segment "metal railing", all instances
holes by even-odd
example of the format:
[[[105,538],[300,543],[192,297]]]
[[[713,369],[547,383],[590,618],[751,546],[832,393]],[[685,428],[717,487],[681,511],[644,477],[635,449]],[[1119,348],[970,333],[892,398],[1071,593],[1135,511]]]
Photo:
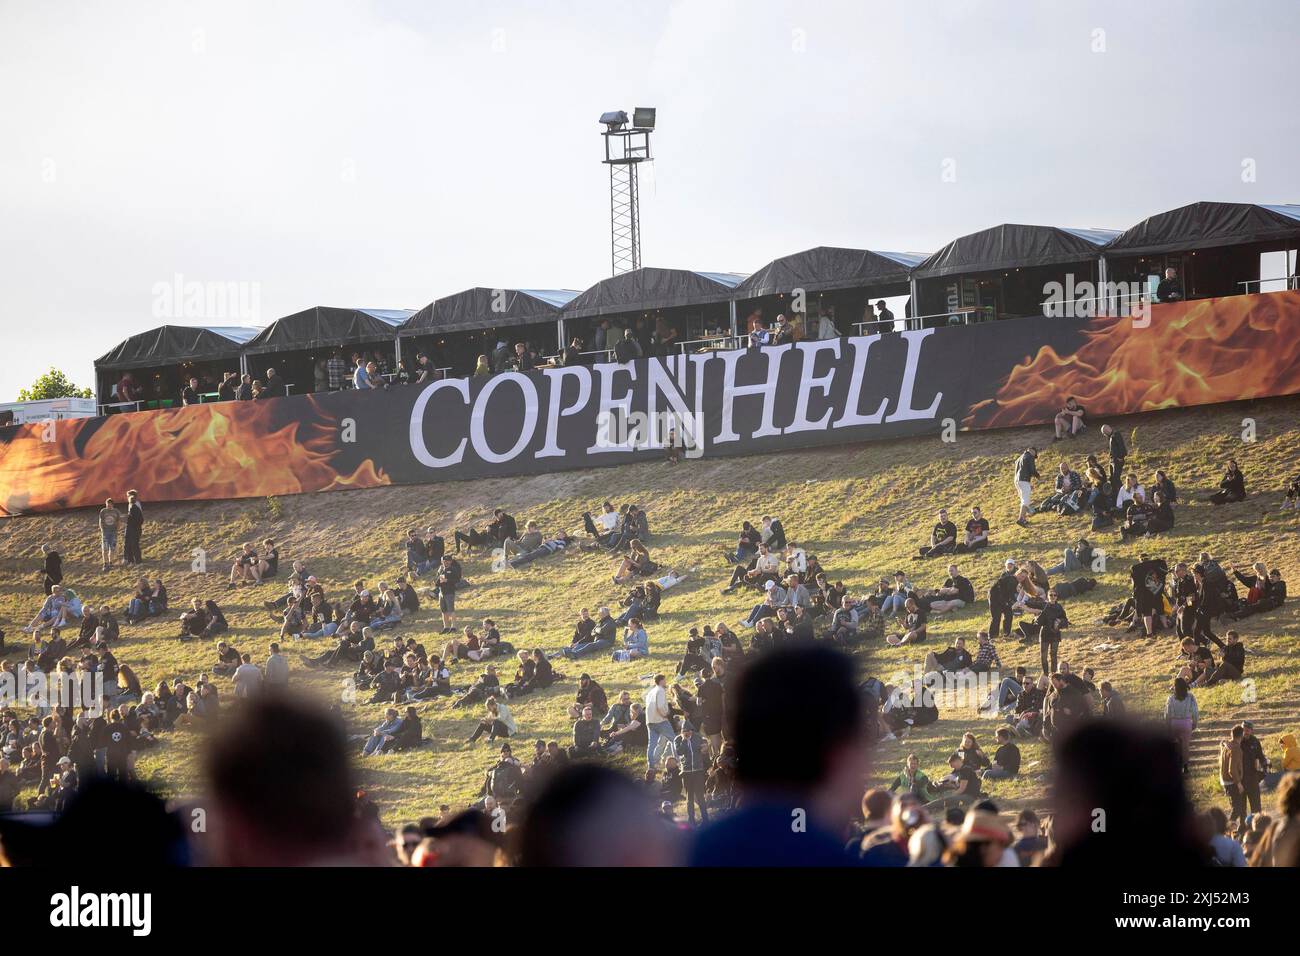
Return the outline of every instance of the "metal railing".
[[[1262,284],[1268,282],[1286,282],[1286,290],[1291,290],[1300,289],[1300,274],[1288,275],[1288,276],[1265,279],[1244,280],[1237,283],[1237,285],[1245,287],[1246,293],[1250,294],[1250,287],[1254,285],[1262,288]]]

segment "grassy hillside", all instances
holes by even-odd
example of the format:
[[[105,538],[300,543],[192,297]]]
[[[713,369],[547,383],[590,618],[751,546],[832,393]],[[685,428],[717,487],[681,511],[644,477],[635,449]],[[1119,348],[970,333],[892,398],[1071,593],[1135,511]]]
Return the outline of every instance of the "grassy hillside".
[[[566,711],[580,669],[589,670],[613,698],[624,688],[640,695],[642,674],[676,667],[689,626],[741,619],[753,602],[751,594],[719,595],[728,573],[719,552],[734,541],[741,519],[781,515],[788,533],[858,594],[885,573],[903,566],[920,586],[940,583],[945,562],[912,563],[909,557],[927,536],[937,506],[947,505],[957,520],[978,503],[993,525],[993,547],[958,562],[982,597],[976,607],[934,619],[928,648],[940,649],[958,634],[971,636],[988,621],[982,593],[1005,558],[1034,558],[1050,567],[1087,526],[1086,520],[1038,516],[1026,530],[1016,526],[1010,460],[1028,440],[1047,445],[1039,470],[1050,476],[1064,454],[1076,462],[1104,445],[1095,425],[1083,438],[1052,445],[1049,428],[960,435],[953,444],[930,438],[759,457],[644,464],[555,475],[230,502],[149,505],[145,572],[164,578],[177,608],[194,596],[216,598],[230,618],[232,643],[263,661],[274,630],[260,604],[281,592],[278,583],[226,592],[223,579],[240,542],[270,536],[282,543],[282,564],[303,557],[334,598],[359,577],[373,583],[401,572],[405,530],[432,524],[444,529],[482,523],[495,504],[551,529],[581,529],[580,513],[606,497],[645,504],[654,534],[651,552],[664,566],[694,573],[665,597],[660,619],[649,627],[652,660],[619,665],[599,658],[559,666],[570,679],[511,706],[520,728],[517,752],[538,738],[569,740]],[[1132,450],[1129,466],[1145,479],[1163,466],[1180,488],[1177,528],[1152,547],[1172,559],[1193,557],[1204,548],[1238,565],[1258,560],[1281,566],[1295,593],[1300,586],[1296,513],[1279,511],[1282,482],[1300,461],[1300,398],[1185,411],[1175,410],[1116,420]],[[466,576],[478,586],[461,594],[460,623],[492,616],[516,648],[566,644],[579,607],[614,604],[625,592],[610,583],[611,558],[576,552],[497,573],[484,556],[465,561]],[[100,573],[94,511],[8,520],[0,524],[0,623],[9,634],[11,659],[25,653],[26,636],[19,633],[39,603],[39,544],[49,541],[64,553],[66,579],[88,602],[123,609],[136,575],[124,568]],[[364,761],[360,776],[392,822],[472,799],[495,747],[465,744],[479,710],[454,710],[444,698],[421,708],[433,747]],[[1062,657],[1078,669],[1090,664],[1123,693],[1131,706],[1158,710],[1176,668],[1174,639],[1135,640],[1098,623],[1103,611],[1128,593],[1127,570],[1140,549],[1107,532],[1094,538],[1111,556],[1098,589],[1066,604],[1075,627],[1062,643]],[[1216,721],[1267,712],[1273,725],[1299,726],[1295,640],[1298,601],[1242,623],[1250,681],[1197,692],[1203,715]],[[115,653],[149,685],[180,674],[192,679],[214,663],[213,646],[178,640],[172,615],[124,629]],[[970,710],[942,709],[941,720],[906,741],[884,744],[876,751],[876,780],[890,779],[912,749],[932,777],[946,772],[945,758],[968,729],[991,751],[993,724]],[[194,731],[181,729],[139,760],[140,775],[167,794],[186,794],[197,788]],[[296,667],[301,653],[319,653],[325,642],[305,641],[289,649],[295,683],[337,700],[347,673]],[[1042,746],[1024,746],[1026,773],[1017,781],[990,786],[1012,805],[1041,801]],[[1251,496],[1248,502],[1217,509],[1205,502],[1230,455],[1242,462]],[[923,650],[872,645],[860,653],[863,672],[885,677],[918,662]],[[401,627],[433,649],[441,647],[436,614],[426,611]],[[382,705],[346,704],[353,732],[367,731],[381,715]],[[1193,786],[1202,800],[1218,792],[1213,761],[1199,760]],[[1002,662],[1037,667],[1037,649],[1003,641]],[[190,573],[192,548],[214,555],[207,576]],[[479,667],[458,664],[452,682],[469,684]],[[1256,419],[1256,442],[1242,443],[1242,418]],[[1272,733],[1265,745],[1276,756]]]

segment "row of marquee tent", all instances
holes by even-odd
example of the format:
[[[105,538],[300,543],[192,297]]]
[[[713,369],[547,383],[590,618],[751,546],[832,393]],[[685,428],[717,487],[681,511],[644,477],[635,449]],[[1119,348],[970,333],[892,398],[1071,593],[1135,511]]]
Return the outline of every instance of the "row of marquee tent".
[[[278,319],[264,328],[167,325],[131,336],[95,362],[99,402],[111,404],[115,383],[129,371],[159,405],[173,400],[191,373],[212,388],[223,369],[258,372],[273,364],[295,393],[318,388],[321,360],[333,350],[382,352],[391,364],[422,350],[450,375],[470,374],[477,355],[490,353],[499,342],[525,341],[550,354],[576,335],[590,345],[596,326],[604,319],[630,329],[639,320],[672,324],[681,342],[717,341],[754,316],[768,322],[791,309],[790,297],[800,290],[807,314],[828,313],[843,335],[859,329],[875,300],[906,297],[904,321],[920,326],[1043,313],[1044,290],[1052,282],[1128,283],[1147,287],[1169,264],[1178,268],[1188,297],[1209,297],[1261,290],[1263,280],[1294,280],[1296,251],[1300,246],[1300,206],[1200,202],[1149,217],[1126,231],[1005,224],[960,237],[931,255],[820,247],[776,259],[752,274],[645,268],[604,279],[585,291],[473,288],[438,299],[418,311],[316,307]],[[1263,255],[1281,253],[1275,267],[1265,269]]]

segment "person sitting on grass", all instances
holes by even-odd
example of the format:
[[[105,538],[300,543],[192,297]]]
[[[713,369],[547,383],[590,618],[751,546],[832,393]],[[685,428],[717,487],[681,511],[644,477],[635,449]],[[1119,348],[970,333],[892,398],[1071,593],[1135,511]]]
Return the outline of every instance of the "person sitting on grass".
[[[756,553],[748,565],[737,564],[727,587],[722,590],[722,594],[730,594],[742,584],[756,588],[763,588],[768,581],[778,580],[780,569],[780,556],[765,545],[760,544]]]
[[[758,553],[763,538],[757,528],[749,521],[744,521],[738,539],[735,551],[723,551],[724,557],[728,564],[737,565],[748,567]]]
[[[232,563],[227,587],[232,590],[245,583],[254,585],[261,584],[261,567],[263,563],[251,542],[247,542],[242,545],[241,551]]]
[[[1080,405],[1075,397],[1070,396],[1063,407],[1058,411],[1054,419],[1055,440],[1059,441],[1067,437],[1074,438],[1086,428],[1084,407]]]
[[[588,704],[582,707],[579,717],[575,721],[572,728],[572,738],[573,742],[568,751],[569,756],[574,759],[598,754],[601,750],[600,722],[596,719],[592,705]]]
[[[652,581],[636,585],[622,603],[626,610],[617,618],[615,623],[619,626],[623,626],[634,617],[644,620],[650,620],[658,616],[658,610],[661,600],[661,592],[657,584]]]
[[[998,744],[990,766],[981,772],[980,776],[984,781],[1013,779],[1018,775],[1021,764],[1021,755],[1018,746],[1014,743],[1011,729],[1007,727],[999,727],[995,733]]]
[[[939,652],[931,651],[927,653],[924,663],[924,670],[927,674],[936,672],[954,674],[971,668],[973,664],[973,658],[966,648],[966,642],[964,637],[957,637],[953,645]]]
[[[468,743],[474,743],[486,733],[488,744],[494,743],[497,738],[508,738],[517,732],[517,726],[503,697],[490,696],[485,703],[485,715],[479,722],[474,732],[468,739]]]
[[[940,800],[946,802],[952,798],[960,797],[962,803],[972,801],[982,795],[980,779],[975,769],[967,766],[962,751],[956,751],[947,759],[951,771],[939,780],[936,788],[940,795]]]
[[[323,593],[312,593],[310,607],[307,613],[305,638],[316,638],[333,636],[340,627],[340,621],[345,612],[339,611],[336,618],[336,608],[325,600]]]
[[[242,656],[238,650],[224,641],[218,641],[217,646],[217,662],[212,668],[212,674],[219,676],[232,676],[242,662]]]
[[[82,617],[80,602],[75,600],[75,595],[61,585],[55,584],[28,626],[22,629],[26,633],[35,634],[47,629],[56,632],[65,628],[78,626]]]
[[[535,520],[529,520],[526,524],[524,533],[516,539],[509,539],[502,545],[506,556],[511,557],[534,550],[540,547],[544,539],[539,526]]]
[[[628,622],[623,635],[623,646],[613,651],[611,659],[616,662],[627,662],[646,657],[649,653],[648,636],[639,618],[632,618]]]
[[[1058,473],[1055,479],[1053,493],[1044,500],[1037,509],[1040,513],[1054,511],[1063,516],[1076,515],[1080,509],[1080,501],[1083,490],[1083,483],[1078,473],[1073,470],[1068,462],[1063,461],[1059,466]]]
[[[202,637],[209,624],[209,618],[205,607],[200,599],[196,597],[191,600],[190,608],[180,616],[181,629],[180,640],[186,640],[192,637]]]
[[[591,706],[596,714],[604,716],[609,709],[606,695],[602,687],[586,673],[580,676],[578,690],[576,694],[574,703],[570,705],[567,712],[570,719],[575,720],[581,716],[581,711],[584,706]]]
[[[582,516],[585,530],[594,540],[594,544],[605,545],[615,533],[618,527],[620,519],[620,514],[610,500],[603,503],[601,513],[593,518],[591,512],[584,512]]]
[[[644,510],[635,504],[628,504],[622,516],[621,522],[615,531],[609,535],[601,545],[607,550],[614,551],[626,549],[634,538],[643,542],[649,539],[648,519]]]
[[[966,523],[962,538],[957,544],[956,551],[960,553],[972,552],[987,547],[990,543],[990,526],[988,520],[983,517],[981,509],[977,506],[971,508],[971,516]]]
[[[621,585],[630,580],[635,576],[648,576],[658,572],[659,566],[652,561],[646,547],[637,539],[632,539],[629,543],[629,552],[622,562],[619,570],[612,578],[614,585]]]
[[[616,723],[604,733],[603,751],[608,754],[616,754],[625,750],[635,753],[643,752],[648,744],[648,729],[645,723],[643,704],[633,701],[628,708],[628,720],[620,725]]]
[[[1227,570],[1248,589],[1245,599],[1228,612],[1227,616],[1235,620],[1278,608],[1286,601],[1286,584],[1278,568],[1267,571],[1264,562],[1256,562],[1253,566],[1253,573],[1240,571],[1229,563]]]
[[[912,585],[902,570],[894,572],[893,582],[882,581],[887,591],[881,599],[880,610],[884,617],[901,616],[905,611],[905,607],[909,594],[914,590]]]
[[[508,561],[511,568],[518,568],[537,560],[565,550],[573,543],[573,539],[565,532],[559,531],[541,540],[537,547],[517,554]]]
[[[466,531],[454,530],[455,553],[460,555],[463,545],[467,552],[472,553],[475,548],[489,548],[495,545],[490,522],[488,527],[482,530],[476,529],[471,525]]]
[[[601,607],[595,620],[591,618],[588,609],[583,608],[573,634],[570,646],[561,649],[561,653],[565,658],[575,659],[593,653],[601,652],[612,648],[616,637],[617,626],[608,607]]]
[[[961,575],[957,565],[951,564],[947,567],[948,576],[942,586],[927,595],[928,609],[931,614],[946,613],[964,608],[975,603],[975,594],[973,585],[968,578]]]
[[[381,753],[383,747],[393,741],[401,726],[402,722],[398,709],[389,707],[386,711],[384,719],[377,725],[363,744],[361,752],[362,756],[373,756]]]
[[[1235,459],[1229,459],[1224,477],[1219,484],[1220,490],[1214,493],[1209,500],[1215,505],[1244,501],[1246,497],[1245,479]]]
[[[916,560],[950,554],[955,552],[957,545],[957,529],[955,524],[949,520],[948,513],[944,507],[938,510],[938,519],[932,530],[929,545],[920,547]]]
[[[923,642],[926,638],[927,624],[927,615],[914,598],[909,597],[906,601],[905,607],[906,611],[902,632],[886,638],[887,643],[894,647]]]
[[[1118,515],[1125,515],[1129,504],[1137,498],[1145,499],[1146,491],[1137,481],[1136,476],[1130,473],[1124,476],[1123,483],[1117,492],[1114,509],[1114,513]]]
[[[919,759],[916,753],[909,753],[906,758],[904,766],[889,787],[889,792],[900,792],[904,794],[914,794],[923,804],[932,802],[938,796],[930,779],[919,766]]]

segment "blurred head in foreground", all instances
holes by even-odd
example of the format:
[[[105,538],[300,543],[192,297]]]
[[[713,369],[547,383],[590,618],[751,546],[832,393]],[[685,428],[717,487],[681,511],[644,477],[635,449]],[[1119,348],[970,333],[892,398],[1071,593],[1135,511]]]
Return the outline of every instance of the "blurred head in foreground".
[[[655,811],[654,802],[648,790],[622,774],[597,764],[575,764],[556,774],[528,809],[516,846],[518,865],[529,867],[580,866],[615,866],[619,867],[670,866],[680,863],[677,835]]]
[[[795,647],[775,651],[756,660],[740,676],[732,737],[737,749],[736,781],[742,792],[741,809],[700,832],[691,861],[696,865],[845,865],[849,860],[843,851],[845,826],[858,810],[870,765],[865,710],[857,690],[851,658],[828,647]]]
[[[384,857],[387,838],[369,804],[357,797],[342,728],[326,711],[296,697],[258,697],[229,713],[207,746],[203,760],[211,804],[209,850],[213,864],[235,866],[368,865]]]
[[[1199,838],[1196,814],[1185,792],[1181,758],[1174,740],[1162,730],[1132,722],[1096,721],[1084,724],[1058,744],[1056,755],[1057,773],[1053,788],[1055,811],[1053,825],[1054,850],[1045,862],[1049,865],[1114,868],[1159,862],[1161,866],[1200,866],[1208,863],[1208,848]]]

